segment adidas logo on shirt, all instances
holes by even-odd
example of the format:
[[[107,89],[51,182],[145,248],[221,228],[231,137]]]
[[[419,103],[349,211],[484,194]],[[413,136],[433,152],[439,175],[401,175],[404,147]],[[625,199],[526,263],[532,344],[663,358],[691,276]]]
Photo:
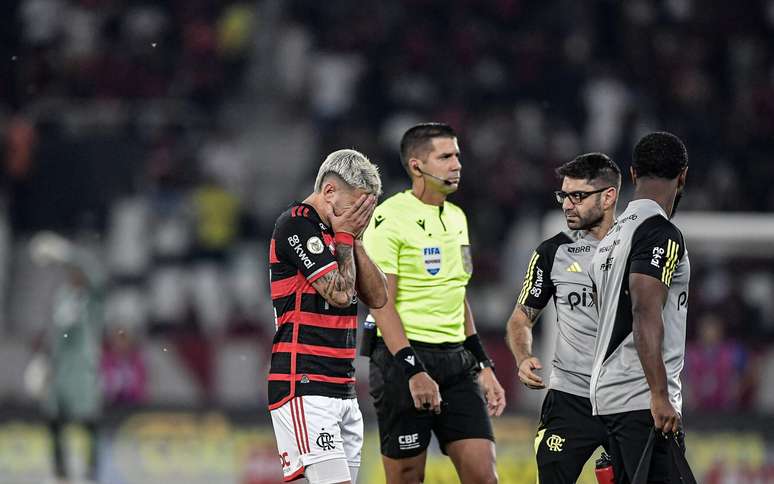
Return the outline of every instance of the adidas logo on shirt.
[[[573,262],[566,270],[569,272],[574,272],[579,273],[577,272],[582,272],[582,269],[579,263],[577,262]]]

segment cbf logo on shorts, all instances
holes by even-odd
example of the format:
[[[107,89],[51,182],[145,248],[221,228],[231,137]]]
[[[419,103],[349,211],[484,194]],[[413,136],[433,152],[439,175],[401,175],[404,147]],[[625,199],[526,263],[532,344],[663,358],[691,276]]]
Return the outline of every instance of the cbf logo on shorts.
[[[440,271],[441,267],[441,252],[440,247],[427,247],[423,249],[423,254],[424,264],[426,269],[429,274],[434,276]]]

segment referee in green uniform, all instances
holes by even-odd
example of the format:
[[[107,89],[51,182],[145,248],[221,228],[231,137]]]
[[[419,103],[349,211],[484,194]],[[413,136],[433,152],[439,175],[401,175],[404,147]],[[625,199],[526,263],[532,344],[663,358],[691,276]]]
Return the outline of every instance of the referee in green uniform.
[[[377,412],[383,462],[388,483],[423,483],[427,447],[434,432],[442,451],[451,458],[462,483],[497,483],[494,439],[490,416],[501,414],[506,404],[504,392],[494,374],[492,365],[476,333],[472,314],[464,293],[473,270],[465,212],[445,199],[459,188],[461,170],[460,153],[454,129],[444,124],[430,123],[414,126],[405,133],[401,142],[401,160],[412,181],[412,189],[393,195],[378,207],[363,237],[368,254],[387,276],[389,301],[383,308],[371,311],[380,332],[371,354],[370,389]]]

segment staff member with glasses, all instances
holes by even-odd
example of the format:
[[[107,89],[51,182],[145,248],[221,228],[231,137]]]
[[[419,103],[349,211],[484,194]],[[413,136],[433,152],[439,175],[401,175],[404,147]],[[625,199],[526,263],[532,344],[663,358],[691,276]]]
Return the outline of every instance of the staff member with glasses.
[[[562,190],[555,192],[556,200],[561,204],[569,229],[543,241],[533,253],[513,312],[507,324],[507,340],[518,366],[518,378],[530,389],[549,389],[543,404],[535,444],[539,483],[576,483],[585,463],[599,446],[607,447],[607,432],[601,421],[593,416],[589,393],[597,325],[597,317],[588,270],[598,243],[612,226],[621,176],[619,167],[606,155],[599,153],[581,155],[559,167],[556,172],[562,179]],[[547,382],[539,374],[544,365],[532,354],[532,328],[541,312],[553,296],[555,302],[558,328],[551,374]]]

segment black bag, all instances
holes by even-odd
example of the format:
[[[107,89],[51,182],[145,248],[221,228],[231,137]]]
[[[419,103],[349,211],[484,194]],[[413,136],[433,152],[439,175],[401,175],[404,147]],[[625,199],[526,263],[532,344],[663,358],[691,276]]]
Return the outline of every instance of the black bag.
[[[676,434],[673,433],[666,436],[669,442],[668,456],[671,462],[670,477],[673,484],[698,484],[691,470],[685,457],[683,449],[679,445]],[[645,448],[639,462],[634,476],[632,480],[632,484],[647,484],[652,455],[656,437],[657,429],[653,428],[650,432]]]

